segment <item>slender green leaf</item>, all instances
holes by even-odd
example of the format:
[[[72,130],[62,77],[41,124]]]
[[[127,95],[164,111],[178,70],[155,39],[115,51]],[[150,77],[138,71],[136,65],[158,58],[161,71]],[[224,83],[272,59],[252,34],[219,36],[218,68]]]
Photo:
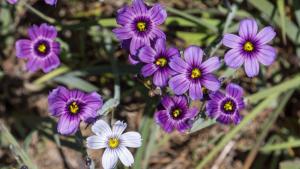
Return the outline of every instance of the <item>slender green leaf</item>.
[[[67,72],[71,70],[67,67],[65,66],[61,66],[63,67],[60,67],[56,69],[51,72],[50,72],[39,78],[34,81],[33,84],[39,85],[51,80],[54,78]]]
[[[272,144],[268,144],[260,148],[260,151],[265,152],[267,152],[279,150],[291,148],[295,148],[300,147],[300,139],[295,139],[297,140],[291,140],[287,142]]]
[[[291,89],[296,88],[300,86],[300,75],[296,75],[295,77],[289,80],[287,80],[277,85],[266,89],[262,89],[258,92],[254,94],[247,97],[245,98],[247,98],[249,102],[253,103],[257,102],[266,97],[275,93],[279,94],[283,92],[287,91]]]
[[[196,169],[200,169],[204,168],[206,164],[212,160],[224,147],[227,143],[235,137],[242,129],[248,125],[249,125],[249,122],[253,120],[259,113],[269,106],[270,106],[270,103],[274,101],[278,96],[279,95],[275,94],[271,95],[262,102],[257,106],[253,109],[253,111],[246,116],[245,117],[241,122],[241,123],[233,128],[232,129],[230,132],[225,135],[222,139],[200,162],[196,167]]]
[[[10,145],[10,147],[13,152],[17,157],[21,159],[23,164],[24,164],[29,167],[27,168],[33,169],[37,169],[37,167],[31,160],[29,156],[21,147],[18,143],[16,139],[14,137],[9,131],[3,123],[0,123],[0,127],[1,135],[5,141],[7,141]],[[22,165],[21,163],[20,165]]]
[[[68,75],[63,75],[65,76],[61,76],[54,78],[54,81],[61,83],[70,87],[71,88],[76,88],[87,92],[98,91],[99,89],[97,87],[90,83],[84,80],[77,77]]]
[[[279,168],[282,169],[300,169],[300,160],[296,160],[294,161],[286,161],[280,162]]]
[[[281,31],[282,33],[282,37],[285,45],[287,43],[286,40],[286,31],[285,16],[285,11],[284,6],[285,8],[284,0],[277,0],[277,5],[280,17],[281,27],[282,31]]]
[[[193,124],[191,129],[189,133],[193,133],[208,127],[216,123],[216,121],[211,119],[203,120],[205,119],[200,118],[196,120]]]
[[[247,2],[254,6],[256,8],[261,12],[262,12],[265,17],[266,15],[266,20],[269,21],[273,21],[277,24],[276,25],[280,27],[281,26],[281,22],[279,14],[274,5],[270,2],[266,0],[248,0]],[[295,43],[296,44],[300,44],[300,30],[295,23],[294,23],[289,19],[286,16],[285,18],[286,28],[286,33],[289,39]]]

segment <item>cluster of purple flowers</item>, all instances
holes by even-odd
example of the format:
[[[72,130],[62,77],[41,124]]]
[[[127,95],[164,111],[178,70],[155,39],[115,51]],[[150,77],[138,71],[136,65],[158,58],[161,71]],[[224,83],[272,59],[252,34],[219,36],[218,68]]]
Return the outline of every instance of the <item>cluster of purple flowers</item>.
[[[240,86],[231,83],[227,85],[225,93],[220,90],[222,85],[219,79],[215,76],[213,72],[219,69],[222,64],[219,57],[215,56],[204,60],[204,51],[199,46],[190,46],[184,50],[182,57],[177,47],[166,48],[166,35],[160,30],[158,26],[164,23],[167,18],[166,10],[158,3],[151,6],[146,5],[142,0],[133,0],[132,5],[123,7],[118,12],[117,23],[121,26],[113,30],[117,38],[121,43],[121,47],[129,52],[129,62],[133,64],[142,64],[141,74],[146,78],[152,77],[153,84],[157,87],[163,89],[167,87],[171,89],[171,94],[163,97],[161,101],[161,106],[158,106],[155,116],[156,122],[167,132],[172,132],[175,128],[180,132],[184,132],[190,129],[192,123],[199,113],[197,108],[189,106],[191,102],[196,100],[207,101],[206,108],[206,115],[223,124],[238,124],[242,118],[239,113],[245,106],[243,99],[243,90]],[[229,34],[225,34],[222,41],[223,45],[232,48],[225,55],[224,59],[226,65],[234,69],[238,69],[244,62],[245,72],[248,77],[253,77],[259,74],[259,63],[268,66],[272,64],[276,57],[276,49],[266,44],[274,38],[276,34],[271,27],[265,27],[259,33],[257,22],[253,19],[245,19],[240,22],[239,35]],[[204,98],[204,93],[209,93],[208,100]]]
[[[144,78],[152,78],[154,86],[163,90],[169,88],[167,95],[163,96],[155,114],[155,121],[168,133],[173,131],[186,132],[191,128],[194,121],[201,113],[199,109],[190,103],[201,100],[206,107],[205,115],[223,124],[238,124],[242,118],[239,112],[246,107],[243,98],[243,89],[237,84],[229,83],[223,92],[221,82],[214,73],[222,64],[219,57],[215,56],[207,58],[200,47],[192,45],[186,48],[182,55],[176,47],[167,47],[165,34],[158,26],[164,23],[167,18],[167,13],[163,6],[157,3],[152,6],[146,5],[143,0],[133,0],[132,4],[119,9],[116,20],[120,27],[113,30],[122,47],[129,52],[129,63],[142,65],[141,73]],[[116,122],[112,128],[102,120],[97,120],[97,112],[102,108],[103,102],[101,95],[95,92],[87,93],[76,89],[70,90],[64,87],[60,86],[50,92],[48,97],[49,111],[52,116],[59,118],[57,129],[61,135],[71,135],[77,132],[81,121],[88,123],[94,123],[91,130],[96,134],[87,138],[87,147],[93,149],[105,148],[102,163],[105,169],[114,168],[119,158],[125,166],[131,166],[135,160],[127,147],[137,148],[141,146],[141,135],[136,132],[129,132],[123,133],[128,125],[120,121]],[[240,22],[239,35],[225,34],[222,40],[224,46],[231,48],[224,56],[225,65],[236,70],[244,64],[245,73],[249,77],[258,76],[260,63],[266,66],[272,65],[276,57],[276,50],[268,44],[276,35],[272,27],[266,27],[258,32],[258,25],[254,19],[245,19]],[[40,69],[46,73],[52,71],[60,65],[60,43],[56,40],[57,32],[55,27],[44,23],[39,26],[35,25],[28,29],[29,39],[20,39],[15,43],[17,57],[27,60],[27,70],[34,72]],[[56,5],[57,0],[44,0],[48,5]],[[19,0],[6,0],[13,5]]]
[[[134,131],[123,133],[128,125],[120,121],[118,121],[114,124],[112,130],[106,122],[102,120],[98,120],[99,114],[97,113],[102,108],[103,102],[102,97],[96,92],[87,93],[76,89],[70,89],[60,86],[50,92],[48,96],[48,106],[50,115],[59,119],[58,121],[57,132],[63,135],[74,135],[80,128],[80,122],[82,121],[88,124],[93,124],[91,128],[95,135],[88,137],[86,142],[86,146],[91,149],[99,149],[106,148],[102,157],[102,165],[104,169],[110,169],[115,168],[118,158],[127,167],[131,166],[134,162],[133,156],[127,147],[136,148],[140,147],[142,143],[142,139],[140,134]],[[45,74],[55,69],[60,65],[60,61],[59,57],[61,52],[60,43],[56,40],[57,36],[57,31],[55,27],[44,23],[40,25],[34,25],[28,29],[28,39],[20,39],[15,42],[16,56],[19,58],[27,60],[26,69],[32,72],[38,71],[40,68]],[[45,0],[46,3],[50,5],[55,5],[58,0]],[[14,4],[18,2],[18,0],[7,0],[9,3]],[[152,16],[155,15],[155,10],[153,14],[148,14]],[[135,41],[140,41],[139,39],[135,39]],[[154,34],[158,33],[153,30]],[[142,9],[134,9],[138,11]],[[122,22],[122,18],[120,18],[120,22]],[[140,26],[140,29],[145,29]],[[137,46],[132,48],[138,48]]]

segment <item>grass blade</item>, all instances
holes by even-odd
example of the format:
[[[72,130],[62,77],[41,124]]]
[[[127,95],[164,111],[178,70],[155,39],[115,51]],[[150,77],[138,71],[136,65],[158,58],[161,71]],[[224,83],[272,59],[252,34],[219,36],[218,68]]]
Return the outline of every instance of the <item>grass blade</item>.
[[[205,156],[203,160],[196,166],[196,169],[201,169],[215,157],[224,147],[228,142],[234,138],[237,133],[241,131],[241,129],[242,129],[249,124],[249,122],[253,120],[257,115],[267,107],[271,105],[269,104],[276,99],[278,95],[279,94],[273,94],[267,98],[262,102],[250,113],[242,120],[240,124],[235,127],[228,133],[222,139],[209,153],[209,154]]]

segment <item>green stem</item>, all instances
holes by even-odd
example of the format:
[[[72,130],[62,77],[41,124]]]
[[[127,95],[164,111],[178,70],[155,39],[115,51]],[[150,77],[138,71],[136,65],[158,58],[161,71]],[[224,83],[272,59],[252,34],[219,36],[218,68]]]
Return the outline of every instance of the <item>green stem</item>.
[[[52,24],[55,24],[56,22],[56,20],[55,19],[48,16],[47,16],[41,12],[30,5],[26,3],[23,5],[33,13],[35,14],[44,20]]]
[[[294,88],[296,88],[300,86],[300,73],[293,78],[289,80],[287,80],[275,86],[265,89],[261,90],[261,91],[247,97],[246,97],[249,102],[254,103],[255,103],[266,97],[271,95],[272,94],[277,93],[279,94]]]
[[[235,16],[237,10],[237,6],[236,5],[232,5],[231,9],[230,7],[230,12],[227,16],[224,27],[222,34],[223,36],[226,32],[227,33],[229,26],[232,22]],[[210,56],[213,56],[217,50],[221,47],[222,43],[222,41],[220,41],[212,50],[210,54]]]
[[[62,66],[58,68],[51,72],[46,74],[43,76],[39,78],[34,81],[33,80],[33,84],[38,85],[45,83],[43,82],[47,82],[47,81],[52,79],[60,75],[70,71],[70,68],[69,68],[65,66]]]
[[[290,141],[282,143],[267,145],[264,146],[259,150],[263,152],[268,152],[273,151],[285,149],[292,148],[300,147],[300,140],[294,140]]]

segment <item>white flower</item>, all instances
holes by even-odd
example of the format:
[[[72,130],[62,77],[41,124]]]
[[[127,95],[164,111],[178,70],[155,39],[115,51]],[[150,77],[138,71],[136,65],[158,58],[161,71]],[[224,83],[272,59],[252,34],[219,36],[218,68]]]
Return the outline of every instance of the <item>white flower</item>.
[[[98,120],[92,127],[92,131],[96,134],[87,138],[87,147],[91,149],[97,149],[106,148],[102,157],[102,165],[104,169],[111,169],[115,167],[119,158],[122,163],[127,167],[131,166],[134,162],[134,158],[130,151],[125,147],[137,148],[141,146],[142,142],[141,135],[137,132],[127,132],[122,134],[126,128],[127,124],[120,121],[116,122],[111,130],[110,126],[106,122],[102,120]]]

